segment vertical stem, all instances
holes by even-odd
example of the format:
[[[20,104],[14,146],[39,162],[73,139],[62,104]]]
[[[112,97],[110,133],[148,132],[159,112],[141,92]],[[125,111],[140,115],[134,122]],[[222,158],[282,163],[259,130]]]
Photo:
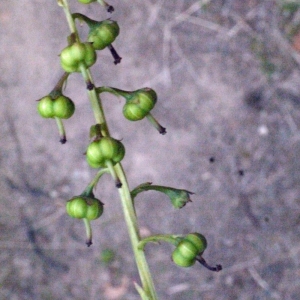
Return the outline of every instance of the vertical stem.
[[[120,180],[117,175],[115,169],[111,160],[107,160],[109,161],[106,161],[106,165],[109,170],[109,171],[115,182],[115,186],[118,188],[120,188],[122,186],[122,182],[121,184]]]
[[[121,164],[117,164],[115,167],[116,172],[122,184],[122,186],[119,190],[121,200],[124,213],[125,219],[128,229],[135,258],[138,268],[139,273],[145,293],[149,296],[151,300],[157,299],[156,291],[154,286],[149,268],[146,260],[144,251],[138,248],[139,241],[141,240],[140,238],[137,219],[133,203],[125,173],[123,169]]]
[[[123,209],[124,215],[128,230],[137,266],[145,294],[152,300],[157,300],[157,296],[145,255],[143,250],[137,248],[140,238],[137,218],[125,173],[121,164],[116,164],[114,168],[118,177],[122,183],[122,187],[118,189],[120,196]],[[103,136],[110,136],[103,109],[100,97],[94,88],[87,91],[94,114],[97,123],[101,124],[101,129]],[[75,23],[70,12],[68,4],[68,0],[59,0],[64,9],[71,32],[75,34],[79,42],[79,38]],[[93,79],[89,70],[82,65],[81,72],[86,83],[93,84]]]
[[[76,25],[70,12],[68,1],[69,0],[60,0],[60,2],[63,8],[64,12],[66,16],[67,22],[69,26],[71,33],[73,33],[75,34],[77,38],[79,38],[78,33],[76,26]]]
[[[95,88],[94,88],[90,90],[88,89],[87,91],[90,101],[94,115],[96,122],[101,125],[101,132],[103,136],[110,136],[109,131],[103,110],[102,104],[99,96]],[[81,73],[86,83],[90,83],[90,84],[94,85],[93,79],[90,70],[88,69],[83,65],[81,67]]]

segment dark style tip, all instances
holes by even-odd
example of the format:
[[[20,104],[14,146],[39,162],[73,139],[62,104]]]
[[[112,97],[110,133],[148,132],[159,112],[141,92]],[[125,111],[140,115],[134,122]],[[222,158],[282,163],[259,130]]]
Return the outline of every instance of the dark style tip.
[[[201,264],[206,268],[211,271],[218,272],[222,270],[223,269],[221,265],[216,265],[216,267],[212,267],[209,265],[207,263],[201,256],[198,256],[197,259],[197,261]]]
[[[118,54],[112,45],[109,45],[108,47],[114,59],[114,64],[116,65],[120,63],[122,59]]]
[[[166,128],[165,128],[161,126],[159,130],[159,133],[163,135],[165,135],[167,133]]]
[[[94,87],[95,87],[93,83],[89,82],[87,82],[87,86],[86,86],[89,91],[90,89],[90,91],[94,89]]]
[[[114,11],[114,7],[110,5],[107,6],[107,11],[108,13],[112,13]]]
[[[62,144],[65,144],[67,141],[66,137],[62,137],[60,140],[61,145]]]
[[[87,240],[86,243],[87,247],[90,247],[92,245],[92,241],[91,240]]]

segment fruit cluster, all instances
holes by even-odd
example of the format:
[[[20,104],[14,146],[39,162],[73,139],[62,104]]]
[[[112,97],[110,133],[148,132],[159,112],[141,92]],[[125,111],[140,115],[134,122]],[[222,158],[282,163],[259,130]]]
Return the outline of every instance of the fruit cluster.
[[[87,237],[86,243],[89,247],[92,243],[92,233],[90,221],[97,219],[103,214],[103,203],[94,196],[93,192],[103,174],[110,173],[115,182],[115,186],[120,189],[119,192],[135,256],[143,284],[143,288],[135,285],[143,299],[157,299],[151,277],[147,269],[147,264],[144,256],[143,249],[146,243],[160,241],[168,242],[175,246],[172,256],[173,263],[181,267],[191,267],[197,261],[210,270],[219,271],[223,268],[218,264],[215,268],[208,265],[202,256],[207,246],[207,240],[202,234],[195,232],[184,236],[166,235],[153,235],[143,239],[140,238],[134,200],[139,193],[152,190],[163,193],[170,198],[173,207],[180,209],[190,202],[190,197],[193,193],[186,190],[165,186],[153,185],[149,182],[141,184],[131,191],[129,189],[126,176],[120,164],[125,155],[125,148],[122,142],[112,137],[109,132],[99,95],[100,93],[107,92],[125,99],[122,112],[124,117],[130,121],[139,121],[146,118],[161,134],[166,134],[166,129],[160,125],[152,115],[152,111],[157,102],[157,93],[152,89],[147,87],[131,91],[126,91],[116,88],[104,86],[96,87],[89,69],[97,62],[97,51],[108,48],[112,55],[116,65],[122,61],[112,44],[121,32],[118,23],[110,19],[99,21],[95,21],[80,13],[70,14],[67,0],[58,0],[59,5],[63,6],[72,32],[68,39],[68,45],[60,52],[60,59],[61,67],[65,72],[52,91],[38,101],[37,109],[40,115],[45,118],[54,118],[58,125],[62,143],[66,143],[66,137],[62,119],[68,119],[74,114],[75,106],[71,99],[62,94],[68,77],[72,73],[80,72],[85,81],[96,122],[90,129],[90,142],[86,150],[86,161],[90,167],[97,169],[97,173],[91,182],[80,195],[72,198],[66,202],[66,211],[70,217],[83,220],[85,225]],[[76,20],[83,22],[90,28],[86,40],[82,41],[76,27]],[[108,12],[115,10],[103,0],[77,0],[83,4],[89,4],[96,1],[105,7]]]
[[[56,117],[62,119],[68,119],[74,114],[75,108],[74,102],[69,98],[65,96],[62,95],[54,99],[49,95],[42,98],[38,101],[38,106],[37,108],[40,115],[45,118],[52,118]]]
[[[61,65],[64,70],[69,73],[76,72],[81,72],[82,68],[82,67],[87,68],[91,67],[96,61],[97,59],[97,55],[95,50],[92,44],[88,42],[84,43],[78,42],[74,42],[74,43],[68,46],[61,51],[60,57]]]
[[[85,218],[89,220],[94,220],[98,218],[102,215],[103,211],[103,203],[99,200],[93,197],[79,196],[77,196],[67,201],[66,206],[66,210],[69,216],[79,219],[83,219]]]
[[[92,142],[89,145],[86,152],[86,158],[89,165],[93,168],[102,168],[107,166],[107,162],[111,162],[113,166],[114,165],[122,160],[125,154],[125,148],[121,142],[111,137],[103,137],[98,140]]]

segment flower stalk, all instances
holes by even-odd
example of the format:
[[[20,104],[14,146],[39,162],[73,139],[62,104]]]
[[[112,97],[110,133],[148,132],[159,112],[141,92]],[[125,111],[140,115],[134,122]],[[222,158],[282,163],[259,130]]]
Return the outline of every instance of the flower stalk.
[[[109,19],[101,21],[94,21],[79,13],[72,14],[70,10],[68,0],[56,0],[59,6],[63,8],[69,28],[71,32],[67,39],[68,46],[63,49],[60,54],[61,67],[65,72],[52,91],[47,95],[38,100],[37,109],[42,118],[55,119],[58,126],[61,143],[65,143],[67,139],[62,119],[69,119],[74,114],[75,108],[74,102],[63,94],[62,90],[68,77],[72,73],[80,73],[84,80],[88,97],[94,114],[95,122],[90,128],[89,136],[90,142],[85,152],[87,162],[91,168],[99,169],[97,173],[81,194],[73,197],[66,202],[66,211],[69,216],[76,219],[82,219],[84,223],[87,237],[86,243],[88,247],[92,245],[92,228],[90,222],[100,218],[104,210],[104,203],[99,199],[95,198],[94,192],[101,177],[106,173],[110,174],[118,191],[129,236],[141,283],[134,282],[135,287],[142,300],[158,300],[144,250],[147,243],[155,243],[166,242],[175,247],[171,255],[173,263],[181,267],[192,267],[196,261],[209,270],[217,272],[223,269],[221,265],[211,266],[205,261],[202,255],[207,246],[207,240],[201,233],[195,232],[184,235],[166,234],[155,234],[141,239],[135,207],[135,199],[141,193],[152,191],[159,192],[167,196],[175,209],[180,209],[191,202],[190,196],[195,194],[187,190],[166,186],[154,185],[150,182],[145,182],[130,190],[126,175],[121,164],[126,152],[124,145],[121,141],[113,138],[110,134],[108,125],[105,116],[100,95],[104,92],[125,98],[125,102],[122,112],[124,117],[129,121],[136,122],[147,119],[154,128],[161,134],[166,134],[166,129],[152,116],[152,111],[157,101],[157,94],[152,88],[146,87],[131,91],[127,91],[108,86],[96,87],[90,69],[97,61],[97,51],[108,48],[113,56],[115,65],[120,63],[121,59],[112,45],[119,33],[119,26],[117,22]],[[76,19],[84,21],[90,29],[86,42],[81,41],[76,25]],[[77,0],[84,5],[97,2],[106,8],[108,12],[112,12],[114,8],[102,0]]]
[[[158,299],[156,293],[150,271],[145,256],[144,251],[138,248],[138,245],[141,239],[139,233],[137,219],[126,176],[121,164],[119,163],[113,167],[122,185],[118,189],[129,234],[134,254],[144,293],[149,299],[154,300]],[[110,135],[102,106],[101,99],[95,88],[91,89],[87,88],[87,93],[93,110],[96,123],[101,124],[101,135],[110,137]],[[69,8],[68,0],[59,0],[60,5],[62,6],[71,32],[75,35],[78,41],[80,40],[75,23]],[[88,68],[83,65],[79,68],[84,79],[85,83],[90,85],[94,83],[92,76]]]

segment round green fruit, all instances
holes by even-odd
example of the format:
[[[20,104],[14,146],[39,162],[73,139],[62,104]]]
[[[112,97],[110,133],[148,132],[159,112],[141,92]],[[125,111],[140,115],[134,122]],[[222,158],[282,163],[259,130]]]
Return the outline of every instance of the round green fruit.
[[[96,61],[97,57],[96,53],[91,43],[83,43],[75,42],[75,43],[63,49],[60,55],[60,59],[62,68],[67,72],[69,73],[76,72],[80,72],[81,70],[81,65],[83,65],[87,68],[92,66]]]
[[[66,208],[67,212],[71,217],[79,219],[85,218],[89,220],[93,220],[98,218],[102,215],[103,211],[103,204],[98,200],[99,199],[80,196],[70,199],[66,204]]]
[[[192,266],[195,262],[196,261],[197,249],[191,242],[184,240],[182,240],[175,249],[172,254],[172,259],[176,265],[183,267],[188,267]]]
[[[111,161],[114,165],[122,160],[125,154],[125,149],[122,143],[119,141],[110,137],[102,137],[101,139],[93,142],[89,145],[87,149],[86,154],[87,161],[91,167],[95,168],[106,167],[106,161]]]
[[[70,118],[73,114],[75,110],[75,106],[72,100],[69,98],[63,95],[62,95],[55,99],[52,99],[51,96],[47,96],[39,100],[37,109],[40,115],[45,118],[52,118],[57,117],[61,119],[66,119]]]
[[[197,248],[193,243],[186,239],[184,239],[178,244],[177,248],[181,256],[188,259],[194,259],[199,252]]]
[[[105,161],[106,160],[111,160],[115,163],[116,163],[122,160],[125,154],[125,149],[122,143],[119,141],[110,137],[103,137],[100,141],[100,146],[102,155]]]
[[[131,121],[137,121],[143,119],[148,113],[149,112],[145,111],[138,106],[137,104],[133,103],[126,103],[123,108],[123,114],[125,117],[127,119]]]
[[[193,244],[197,249],[200,255],[201,254],[205,251],[205,250],[207,247],[207,241],[205,237],[202,234],[198,233],[189,233],[185,238],[185,240],[187,240],[193,243]]]
[[[67,119],[71,117],[74,114],[75,110],[75,106],[73,101],[69,98],[64,96],[61,96],[54,100],[53,106],[53,110],[54,116],[55,116],[62,119]]]
[[[93,220],[97,219],[102,215],[103,211],[103,204],[97,199],[93,198],[89,198],[88,200],[87,198],[88,210],[87,208],[86,218],[89,220]]]
[[[133,93],[132,97],[128,98],[123,108],[123,115],[129,120],[133,121],[137,121],[142,119],[149,114],[149,113],[153,108],[155,105],[157,100],[157,96],[155,91],[149,88],[145,88],[137,91]]]
[[[53,104],[54,102],[50,96],[45,96],[47,97],[44,97],[38,101],[38,105],[37,108],[40,115],[44,118],[53,118],[54,116]]]
[[[172,254],[172,258],[175,264],[182,267],[187,267],[191,266],[195,263],[197,256],[202,254],[206,248],[207,246],[207,241],[205,237],[201,234],[199,233],[191,233],[186,236],[180,241],[175,249]]]
[[[110,20],[105,20],[103,21],[98,23],[99,25],[92,28],[89,33],[88,37],[88,41],[92,43],[93,48],[96,50],[101,50],[113,43],[116,38],[119,34],[119,27],[117,23],[117,22]]]

